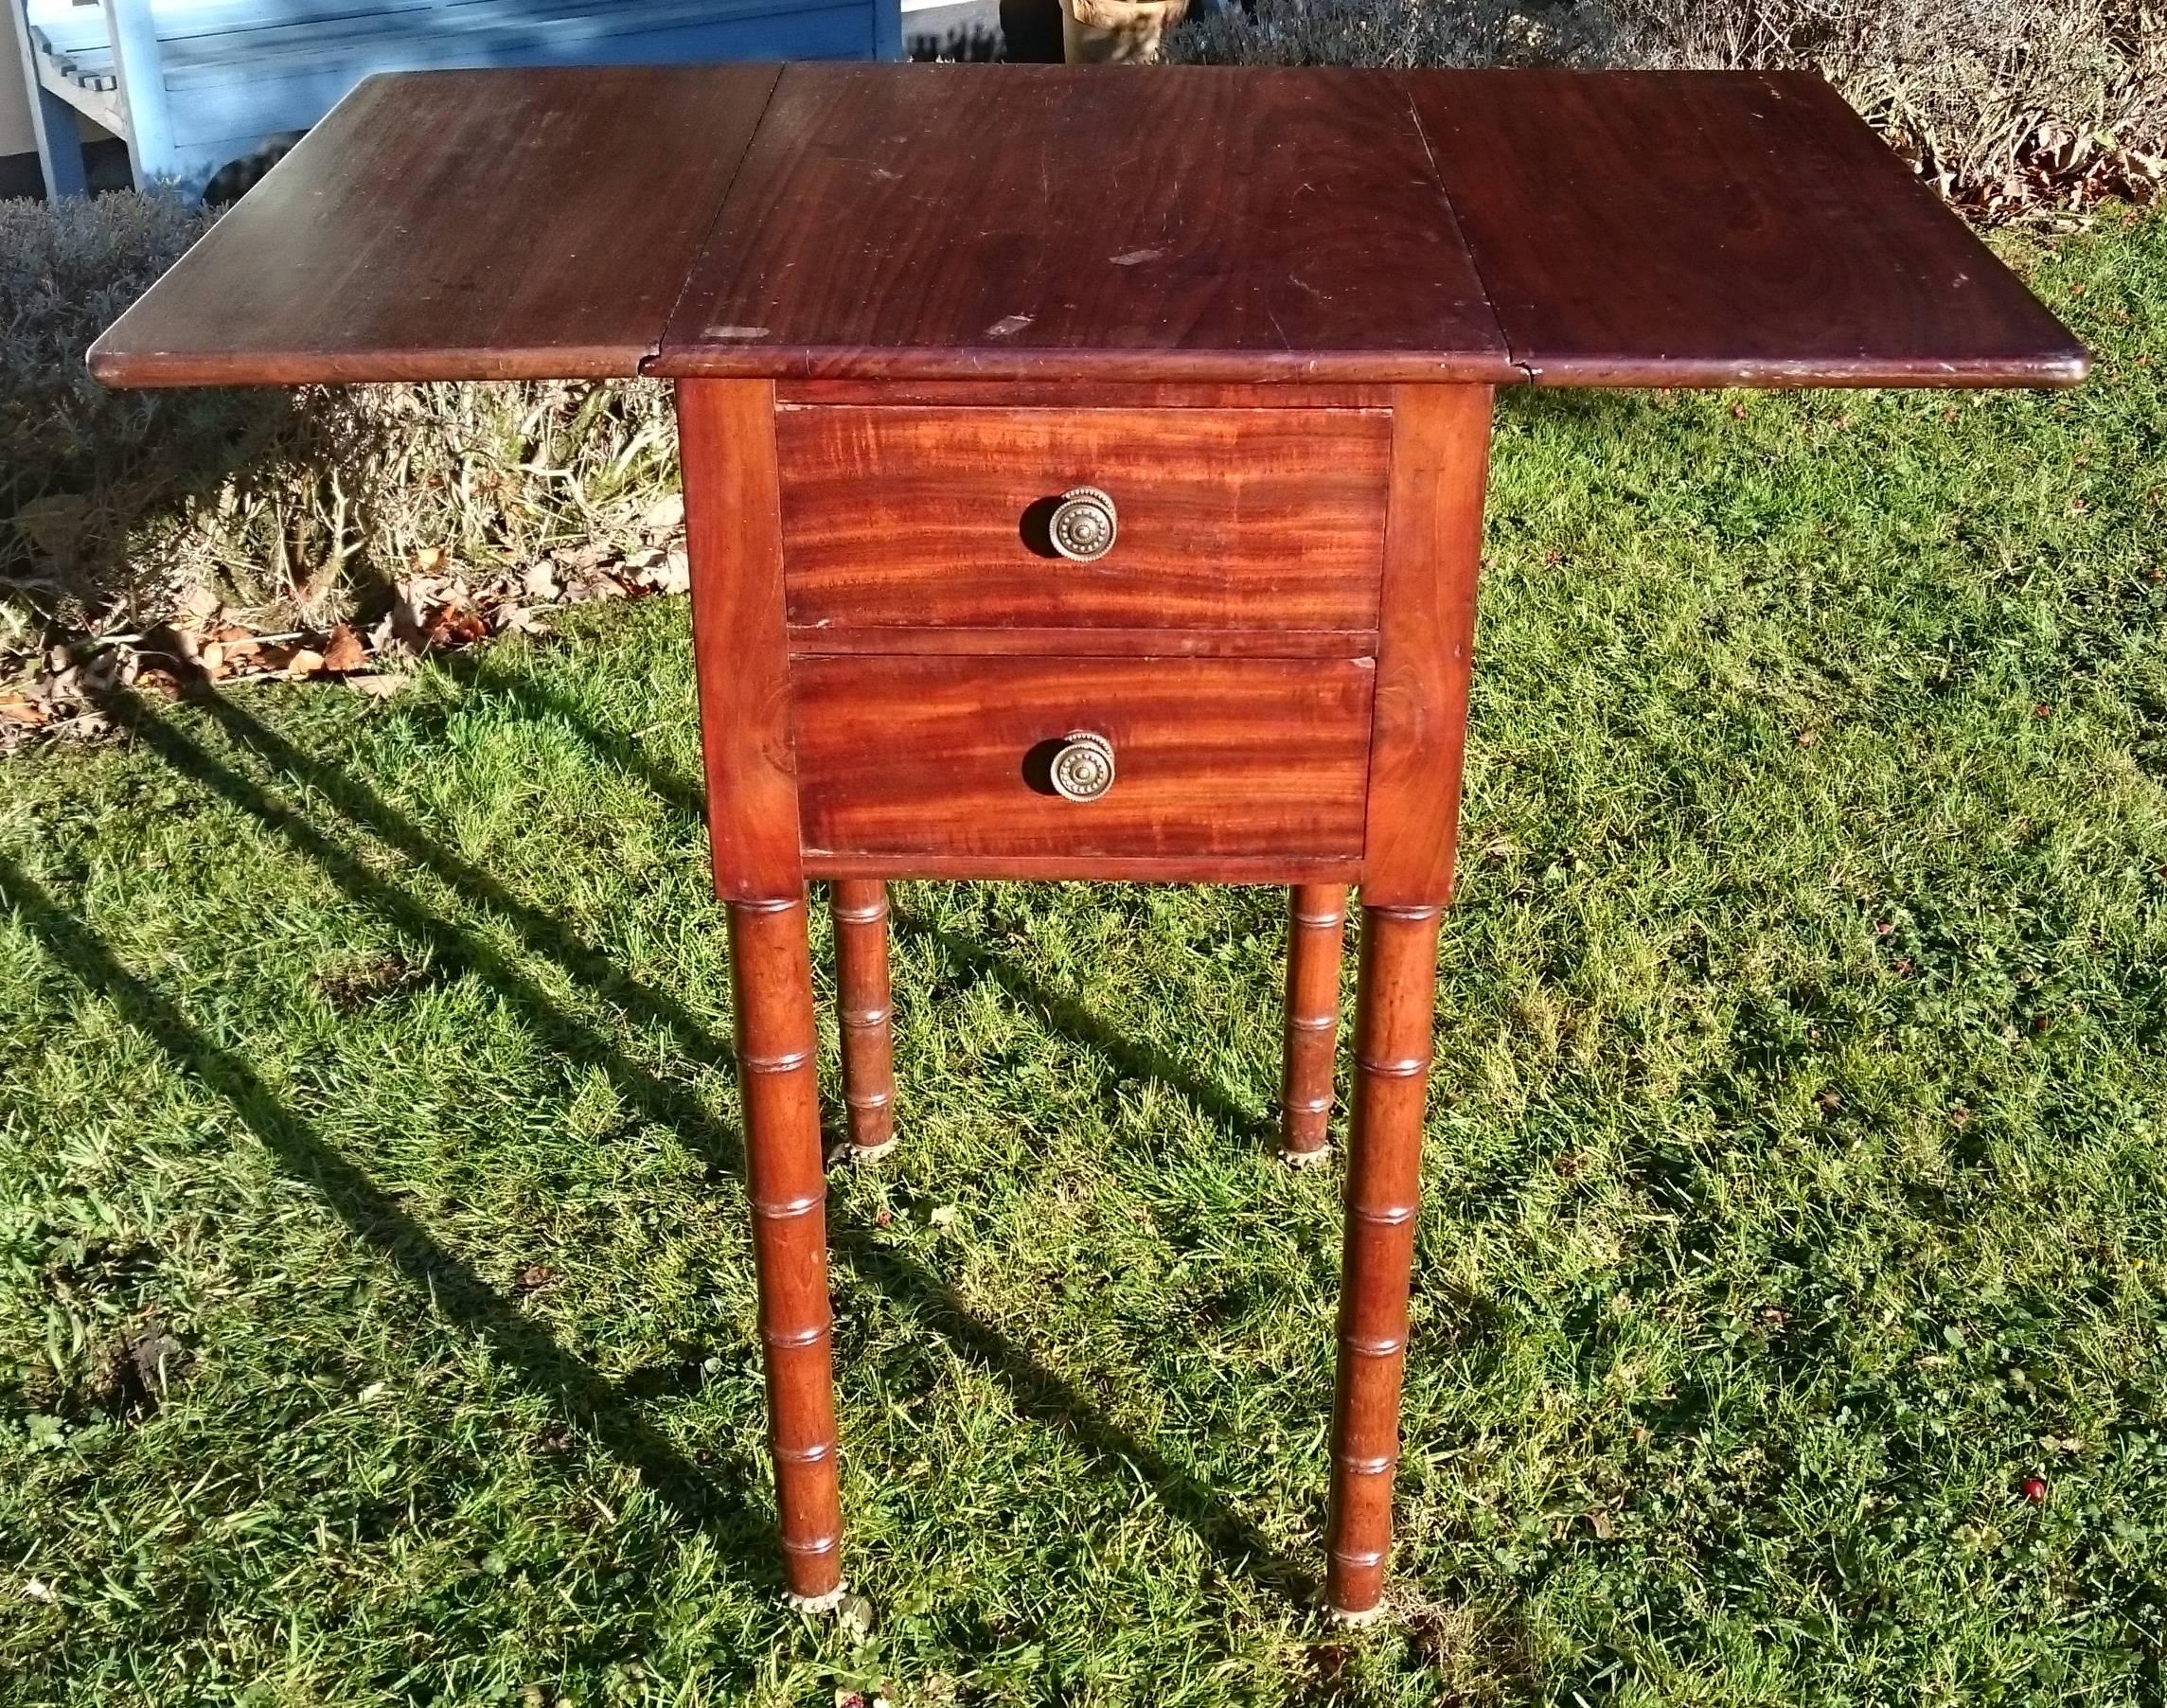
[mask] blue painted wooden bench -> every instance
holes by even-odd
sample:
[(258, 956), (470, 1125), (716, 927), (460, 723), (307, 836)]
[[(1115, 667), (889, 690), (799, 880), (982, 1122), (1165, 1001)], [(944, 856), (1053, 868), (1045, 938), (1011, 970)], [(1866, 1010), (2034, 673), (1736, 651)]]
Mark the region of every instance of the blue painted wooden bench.
[(373, 72), (437, 67), (793, 59), (897, 59), (903, 55), (898, 0), (0, 0), (13, 10), (48, 194), (80, 193), (85, 187), (75, 116), (80, 112), (127, 142), (136, 185), (166, 178), (197, 195), (221, 168), (311, 125), (364, 77)]

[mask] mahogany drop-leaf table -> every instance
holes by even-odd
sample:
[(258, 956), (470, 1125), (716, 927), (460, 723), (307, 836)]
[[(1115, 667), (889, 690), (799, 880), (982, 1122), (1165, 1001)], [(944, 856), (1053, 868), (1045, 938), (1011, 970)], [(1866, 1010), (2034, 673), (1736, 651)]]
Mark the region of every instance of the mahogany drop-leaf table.
[(844, 1583), (806, 884), (833, 884), (849, 1139), (864, 1154), (894, 1142), (884, 881), (908, 877), (1176, 881), (1291, 885), (1283, 1144), (1290, 1160), (1324, 1153), (1347, 886), (1362, 906), (1327, 1541), (1327, 1602), (1342, 1617), (1377, 1610), (1388, 1546), (1440, 917), (1451, 886), (1490, 414), (1498, 385), (2065, 385), (2083, 378), (2086, 353), (1821, 81), (1796, 75), (790, 64), (425, 73), (365, 81), (95, 345), (92, 370), (114, 386), (661, 375), (677, 382), (714, 879), (727, 908), (785, 1575), (794, 1599), (831, 1604)]

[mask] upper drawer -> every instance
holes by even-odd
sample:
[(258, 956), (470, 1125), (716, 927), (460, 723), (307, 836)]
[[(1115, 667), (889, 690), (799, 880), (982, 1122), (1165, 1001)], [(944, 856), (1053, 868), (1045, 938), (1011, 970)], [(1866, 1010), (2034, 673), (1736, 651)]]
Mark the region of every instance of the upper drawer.
[[(1294, 408), (1128, 410), (786, 406), (776, 416), (788, 617), (794, 628), (966, 626), (1371, 632), (1377, 622), (1390, 424), (1388, 412)], [(1116, 535), (1110, 550), (1088, 563), (1062, 559), (1048, 540), (1048, 518), (1062, 493), (1077, 486), (1098, 489), (1113, 501)]]

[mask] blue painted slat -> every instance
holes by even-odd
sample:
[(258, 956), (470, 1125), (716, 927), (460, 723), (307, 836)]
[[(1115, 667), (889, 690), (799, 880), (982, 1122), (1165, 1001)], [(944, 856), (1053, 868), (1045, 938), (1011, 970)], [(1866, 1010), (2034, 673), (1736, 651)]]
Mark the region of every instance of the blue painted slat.
[[(560, 27), (584, 33), (587, 39), (733, 18), (743, 10), (713, 0), (222, 0), (217, 4), (152, 7), (169, 82), (182, 67), (262, 63), (284, 53), (336, 53), (351, 44), (382, 39), (411, 41), (506, 28), (552, 32)], [(68, 5), (48, 8), (38, 33), (57, 62), (88, 76), (110, 75), (113, 62), (100, 8)]]
[(869, 54), (872, 33), (869, 7), (859, 4), (810, 10), (763, 12), (725, 23), (613, 38), (599, 55), (583, 44), (559, 57), (503, 58), (465, 56), (440, 62), (417, 57), (415, 43), (391, 64), (362, 63), (358, 59), (271, 80), (198, 83), (169, 94), (169, 114), (178, 145), (187, 150), (208, 140), (244, 134), (264, 137), (306, 129), (371, 70), (535, 63), (673, 63), (755, 59), (861, 59)]
[(215, 34), (277, 22), (329, 22), (343, 18), (434, 10), (443, 0), (152, 0), (161, 40), (172, 41), (199, 35)]
[(435, 9), (443, 0), (192, 0), (187, 5), (173, 4), (171, 0), (152, 0), (159, 39), (169, 43), (283, 23), (329, 25), (343, 20), (388, 15), (408, 17)]
[[(168, 82), (181, 81), (184, 73), (236, 63), (278, 74), (278, 62), (290, 55), (329, 58), (385, 43), (410, 44), (419, 52), (438, 51), (437, 43), (471, 40), (493, 47), (499, 31), (542, 38), (595, 40), (673, 27), (694, 27), (741, 14), (747, 8), (720, 0), (460, 0), (417, 13), (339, 20), (325, 24), (275, 24), (170, 44), (167, 53)], [(761, 9), (775, 9), (773, 0)]]
[[(149, 9), (158, 38), (167, 41), (281, 22), (308, 22), (437, 9), (447, 0), (151, 0)], [(76, 5), (73, 0), (28, 0), (26, 10), (34, 31), (61, 48), (105, 43), (108, 34), (101, 5)]]
[(110, 44), (101, 11), (85, 8), (73, 9), (83, 13), (82, 21), (73, 19), (49, 24), (33, 21), (30, 31), (32, 40), (52, 53), (63, 53), (87, 48), (103, 48)]
[(267, 59), (287, 52), (336, 51), (346, 44), (386, 39), (431, 39), (503, 27), (547, 27), (559, 19), (593, 15), (635, 17), (652, 9), (639, 0), (621, 0), (616, 6), (591, 0), (438, 0), (425, 9), (391, 13), (373, 11), (322, 20), (294, 20), (269, 9), (258, 19), (214, 36), (196, 37), (173, 43), (173, 58), (184, 62), (207, 59)]
[[(87, 183), (75, 110), (66, 99), (43, 84), (35, 32), (25, 16), (19, 13), (12, 26), (17, 39), (19, 71), (25, 79), (33, 133), (48, 197), (87, 193)], [(12, 4), (12, 0), (0, 0), (0, 4)]]
[[(176, 9), (159, 4), (150, 11), (168, 63), (246, 58), (360, 38), (434, 34), (471, 27), (546, 24), (554, 19), (587, 14), (620, 17), (631, 24), (657, 10), (697, 18), (702, 7), (661, 0), (230, 0), (214, 7)], [(33, 37), (54, 56), (92, 58), (111, 53), (103, 7), (68, 4), (33, 19)]]
[[(119, 118), (121, 98), (110, 93), (117, 78), (147, 123), (129, 141), (138, 176), (170, 175), (196, 191), (220, 166), (253, 153), (269, 138), (306, 130), (367, 74), (406, 69), (541, 64), (693, 62), (751, 59), (855, 59), (897, 57), (901, 42), (897, 0), (104, 0), (98, 6), (59, 0), (0, 0), (23, 9), (26, 77), (110, 125)], [(115, 19), (124, 27), (126, 54), (115, 55), (108, 35)], [(140, 74), (139, 87), (127, 92), (131, 66)]]

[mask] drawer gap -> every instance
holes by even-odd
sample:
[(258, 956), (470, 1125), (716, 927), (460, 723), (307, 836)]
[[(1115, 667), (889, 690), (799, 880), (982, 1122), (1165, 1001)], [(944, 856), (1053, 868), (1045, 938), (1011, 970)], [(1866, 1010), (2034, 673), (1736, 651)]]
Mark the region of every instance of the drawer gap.
[(886, 655), (1032, 655), (1122, 658), (1240, 657), (1374, 659), (1378, 637), (1376, 630), (1208, 630), (1128, 628), (830, 626), (792, 624), (787, 633), (792, 657)]

